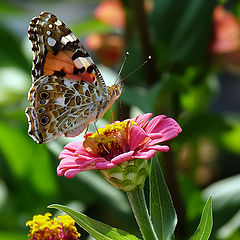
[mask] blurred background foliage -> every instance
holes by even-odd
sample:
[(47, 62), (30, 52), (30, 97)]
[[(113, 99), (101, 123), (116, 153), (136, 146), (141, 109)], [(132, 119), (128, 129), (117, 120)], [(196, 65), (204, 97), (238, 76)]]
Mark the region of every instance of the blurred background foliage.
[[(196, 229), (204, 203), (209, 195), (213, 195), (214, 227), (211, 239), (228, 240), (240, 240), (240, 88), (240, 1), (221, 0), (217, 1), (201, 0), (108, 0), (98, 1), (90, 0), (40, 1), (28, 0), (12, 1), (0, 0), (0, 239), (17, 240), (27, 239), (27, 229), (24, 224), (35, 214), (44, 214), (49, 204), (58, 203), (67, 205), (96, 219), (138, 235), (136, 224), (124, 193), (113, 188), (101, 178), (97, 172), (87, 172), (79, 174), (73, 180), (57, 176), (58, 155), (66, 142), (81, 140), (82, 136), (72, 139), (61, 138), (44, 145), (38, 145), (27, 135), (28, 123), (24, 112), (29, 103), (27, 99), (27, 92), (31, 85), (31, 74), (32, 57), (30, 44), (27, 38), (27, 28), (32, 17), (39, 15), (41, 11), (50, 11), (63, 20), (82, 41), (96, 61), (108, 84), (114, 83), (126, 51), (130, 52), (122, 74), (123, 77), (132, 72), (151, 54), (152, 58), (143, 68), (124, 80), (124, 89), (119, 103), (114, 104), (115, 119), (123, 119), (134, 116), (141, 112), (151, 112), (155, 114), (165, 114), (176, 119), (183, 129), (181, 135), (172, 142), (170, 152), (161, 155), (163, 168), (168, 186), (171, 192), (178, 217), (178, 225), (175, 239), (187, 239)], [(111, 115), (109, 111), (98, 123), (98, 127), (111, 120)], [(81, 229), (82, 239), (91, 239)]]

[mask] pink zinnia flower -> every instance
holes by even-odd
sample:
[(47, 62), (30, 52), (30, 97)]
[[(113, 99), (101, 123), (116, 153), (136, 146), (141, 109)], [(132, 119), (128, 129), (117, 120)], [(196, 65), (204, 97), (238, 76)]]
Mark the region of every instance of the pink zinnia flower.
[(57, 169), (58, 176), (64, 175), (68, 178), (72, 178), (78, 173), (84, 171), (95, 169), (99, 170), (106, 169), (111, 169), (124, 162), (137, 159), (144, 159), (148, 160), (156, 154), (156, 151), (163, 152), (169, 151), (169, 147), (166, 145), (156, 145), (169, 140), (177, 136), (182, 130), (176, 121), (172, 118), (168, 118), (164, 115), (157, 116), (148, 122), (149, 118), (153, 115), (150, 113), (145, 114), (141, 114), (135, 118), (126, 120), (122, 122), (116, 122), (103, 128), (98, 129), (100, 136), (96, 133), (90, 133), (85, 135), (85, 140), (83, 143), (79, 142), (70, 143), (66, 145), (64, 150), (60, 153), (59, 158), (62, 159)]

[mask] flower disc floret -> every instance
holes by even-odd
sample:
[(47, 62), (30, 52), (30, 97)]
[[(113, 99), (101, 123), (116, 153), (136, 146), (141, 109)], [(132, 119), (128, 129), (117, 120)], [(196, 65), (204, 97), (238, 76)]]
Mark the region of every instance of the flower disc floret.
[[(135, 124), (137, 123), (131, 120), (127, 122), (126, 121), (113, 123), (114, 124), (108, 124), (103, 128), (98, 129), (98, 131), (88, 136), (84, 144), (87, 148), (89, 142), (94, 142), (94, 145), (95, 149), (100, 156), (104, 156), (106, 157), (111, 152), (121, 149), (121, 143), (123, 143), (125, 139), (123, 138), (126, 137), (122, 133), (126, 132), (126, 129), (129, 128)], [(116, 154), (116, 152), (113, 153)]]

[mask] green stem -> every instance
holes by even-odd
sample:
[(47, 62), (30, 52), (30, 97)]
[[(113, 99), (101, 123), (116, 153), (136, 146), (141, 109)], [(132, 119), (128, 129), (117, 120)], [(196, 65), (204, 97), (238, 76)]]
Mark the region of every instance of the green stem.
[(133, 211), (137, 222), (143, 237), (146, 240), (156, 240), (158, 239), (153, 227), (148, 211), (144, 195), (143, 188), (137, 187), (136, 189), (130, 192), (127, 192), (127, 195)]

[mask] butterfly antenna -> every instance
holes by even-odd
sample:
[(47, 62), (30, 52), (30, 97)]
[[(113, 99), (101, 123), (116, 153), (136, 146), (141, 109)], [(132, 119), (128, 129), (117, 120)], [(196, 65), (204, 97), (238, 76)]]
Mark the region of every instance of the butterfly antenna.
[(120, 80), (123, 81), (124, 80), (136, 72), (150, 60), (151, 60), (151, 56), (148, 56), (148, 59), (143, 62), (139, 67), (132, 72), (130, 73), (122, 79)]
[(129, 52), (126, 52), (124, 59), (118, 74), (117, 76), (114, 84), (116, 84), (118, 79), (119, 79), (121, 73), (125, 64), (126, 60), (129, 55)]

